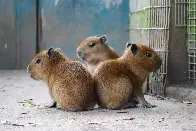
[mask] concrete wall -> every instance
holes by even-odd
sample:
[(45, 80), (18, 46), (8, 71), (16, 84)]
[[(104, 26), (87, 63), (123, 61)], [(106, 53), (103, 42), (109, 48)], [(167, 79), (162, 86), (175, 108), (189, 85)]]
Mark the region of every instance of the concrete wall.
[(0, 0), (0, 69), (4, 68), (11, 69), (15, 68), (16, 60), (16, 50), (15, 37), (16, 39), (15, 30), (15, 17), (14, 6), (15, 6), (13, 1), (4, 1)]
[[(76, 53), (76, 49), (80, 42), (85, 38), (91, 35), (101, 35), (106, 34), (108, 37), (108, 43), (112, 46), (120, 53), (122, 53), (125, 47), (126, 43), (129, 39), (129, 33), (127, 30), (129, 27), (129, 0), (78, 0), (79, 1), (71, 0), (0, 0), (0, 69), (25, 69), (29, 63), (36, 53), (38, 51), (52, 47), (57, 47), (61, 48), (64, 53), (70, 58), (74, 60), (78, 60)], [(37, 29), (37, 24), (39, 28)]]
[(186, 82), (188, 79), (188, 62), (187, 45), (186, 43), (187, 37), (186, 31), (187, 31), (186, 27), (175, 27), (175, 0), (171, 0), (171, 9), (170, 34), (169, 45), (168, 64), (168, 84), (177, 84)]
[(40, 50), (45, 49), (51, 47), (57, 47), (61, 48), (64, 54), (71, 59), (75, 60), (79, 60), (76, 55), (76, 49), (81, 41), (85, 38), (92, 35), (101, 35), (106, 34), (108, 38), (108, 44), (112, 46), (115, 50), (121, 53), (124, 51), (126, 43), (129, 39), (129, 33), (127, 30), (129, 27), (129, 0), (114, 0), (116, 1), (108, 0), (82, 0), (78, 1), (70, 0), (54, 0), (50, 1), (46, 0), (42, 0), (40, 3), (40, 25), (39, 23), (40, 29), (40, 41), (39, 46)]
[(35, 51), (36, 41), (36, 9), (35, 0), (30, 1), (16, 0), (0, 0), (0, 69), (24, 69), (35, 54), (36, 50)]

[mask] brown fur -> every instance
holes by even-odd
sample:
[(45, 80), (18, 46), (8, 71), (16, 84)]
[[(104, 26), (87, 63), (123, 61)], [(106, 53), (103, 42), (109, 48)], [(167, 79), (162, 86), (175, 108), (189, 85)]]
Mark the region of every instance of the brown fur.
[[(83, 59), (85, 61), (86, 65), (87, 68), (89, 72), (93, 75), (93, 74), (95, 70), (101, 62), (112, 59), (116, 59), (120, 57), (117, 52), (114, 51), (112, 47), (111, 47), (105, 43), (101, 43), (100, 39), (102, 36), (101, 37), (95, 36), (90, 36), (92, 37), (85, 38), (80, 44), (77, 49), (77, 53), (78, 51), (82, 52), (82, 56), (79, 56), (79, 58)], [(147, 91), (147, 78), (143, 84), (142, 89), (145, 94)], [(89, 47), (89, 43), (93, 43), (92, 42), (96, 44), (93, 48)]]
[[(41, 52), (35, 56), (31, 62), (28, 67), (28, 71), (31, 77), (35, 79), (36, 80), (42, 80), (47, 84), (49, 88), (50, 94), (54, 101), (52, 106), (56, 105), (56, 101), (60, 106), (61, 108), (66, 110), (69, 111), (79, 111), (91, 109), (95, 106), (96, 102), (95, 101), (95, 96), (93, 91), (94, 89), (94, 81), (92, 77), (88, 71), (84, 68), (80, 62), (73, 61), (69, 61), (59, 50), (56, 49), (54, 50), (55, 54), (51, 59), (48, 54), (49, 50), (46, 50)], [(34, 62), (38, 59), (42, 60), (41, 61), (38, 65)]]
[[(161, 60), (160, 58), (154, 50), (149, 47), (145, 46), (146, 45), (137, 44), (138, 51), (136, 55), (134, 55), (130, 47), (127, 48), (123, 56), (116, 60), (110, 60), (103, 62), (99, 65), (95, 71), (94, 76), (96, 84), (96, 88), (98, 100), (98, 104), (103, 108), (114, 109), (120, 109), (127, 108), (127, 106), (130, 106), (134, 98), (136, 97), (138, 102), (142, 104), (143, 107), (152, 107), (152, 105), (145, 100), (144, 95), (142, 89), (142, 85), (144, 82), (146, 78), (149, 73), (154, 71), (159, 68), (160, 68), (161, 64)], [(146, 53), (148, 53), (152, 54), (152, 57), (146, 57)]]
[[(102, 43), (100, 40), (101, 37), (95, 36), (90, 36), (92, 37), (85, 38), (80, 44), (77, 49), (77, 52), (81, 52), (81, 55), (78, 57), (84, 60), (86, 64), (87, 68), (92, 75), (94, 72), (94, 71), (100, 63), (106, 60), (112, 59), (116, 59), (119, 58), (118, 52), (117, 54), (110, 46), (109, 47), (106, 43)], [(92, 47), (89, 46), (90, 43), (94, 43), (96, 45)]]

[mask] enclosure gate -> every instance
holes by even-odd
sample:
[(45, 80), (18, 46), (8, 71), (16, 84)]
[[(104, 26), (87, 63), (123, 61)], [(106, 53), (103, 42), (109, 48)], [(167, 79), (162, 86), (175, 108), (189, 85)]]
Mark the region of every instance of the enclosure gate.
[(150, 74), (149, 83), (149, 93), (160, 95), (164, 95), (164, 89), (166, 81), (167, 71), (168, 46), (169, 37), (169, 33), (170, 11), (170, 0), (130, 0), (130, 41), (137, 43), (147, 44), (148, 45), (154, 49), (161, 57), (163, 62), (161, 67), (158, 73), (152, 73)]

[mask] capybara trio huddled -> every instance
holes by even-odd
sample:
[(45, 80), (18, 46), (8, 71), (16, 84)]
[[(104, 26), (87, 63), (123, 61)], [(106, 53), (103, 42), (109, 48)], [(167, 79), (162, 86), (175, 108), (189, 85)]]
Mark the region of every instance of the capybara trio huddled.
[(145, 45), (141, 44), (137, 44), (128, 42), (125, 47), (125, 50), (122, 56), (119, 56), (117, 52), (113, 51), (115, 50), (107, 44), (107, 38), (104, 34), (103, 36), (93, 36), (86, 38), (81, 42), (76, 50), (78, 56), (84, 63), (84, 64), (78, 61), (73, 61), (66, 58), (59, 48), (51, 48), (42, 51), (35, 56), (30, 63), (27, 68), (28, 73), (32, 78), (36, 80), (40, 80), (44, 81), (47, 85), (49, 89), (49, 93), (53, 100), (52, 104), (47, 107), (55, 107), (58, 105), (62, 109), (69, 111), (85, 111), (94, 109), (94, 108), (97, 103), (100, 108), (108, 109), (117, 110), (136, 107), (139, 105), (139, 107), (143, 107), (150, 108), (155, 106), (152, 105), (145, 100), (144, 95), (142, 88), (143, 84), (150, 73), (160, 68), (162, 61), (158, 54), (151, 48)]

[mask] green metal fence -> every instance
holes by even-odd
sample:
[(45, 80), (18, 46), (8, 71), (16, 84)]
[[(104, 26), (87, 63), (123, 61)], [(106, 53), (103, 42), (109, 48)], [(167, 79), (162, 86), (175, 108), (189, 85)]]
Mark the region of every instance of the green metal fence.
[(188, 60), (189, 70), (188, 68), (189, 74), (189, 79), (192, 80), (196, 80), (196, 0), (189, 0), (188, 3), (188, 9), (187, 13), (188, 15), (187, 19), (188, 19), (187, 26), (188, 42), (187, 40), (188, 49), (187, 47), (188, 51)]

